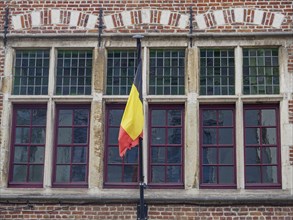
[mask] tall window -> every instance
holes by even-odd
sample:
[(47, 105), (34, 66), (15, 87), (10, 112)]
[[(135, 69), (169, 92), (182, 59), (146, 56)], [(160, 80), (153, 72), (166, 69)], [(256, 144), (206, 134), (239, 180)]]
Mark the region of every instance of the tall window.
[(57, 65), (56, 90), (56, 95), (87, 95), (91, 94), (91, 88), (92, 66), (92, 51), (68, 50), (59, 50), (58, 53)]
[(183, 175), (184, 133), (184, 106), (180, 105), (151, 105), (149, 113), (149, 164), (149, 184), (153, 187), (167, 187), (168, 185), (171, 187), (183, 187)]
[(56, 122), (55, 153), (55, 162), (53, 182), (53, 186), (58, 187), (62, 186), (75, 187), (87, 187), (88, 177), (88, 154), (89, 148), (90, 106), (86, 105), (73, 106), (73, 105), (64, 105), (60, 106), (57, 106)]
[(15, 55), (14, 70), (13, 94), (18, 95), (48, 95), (48, 85), (49, 63), (49, 50), (17, 50)]
[(149, 88), (149, 94), (162, 95), (181, 95), (185, 94), (184, 88), (185, 64), (185, 50), (181, 49), (182, 50), (158, 49), (151, 49), (150, 52), (150, 65)]
[(200, 157), (201, 165), (201, 187), (206, 188), (234, 188), (236, 187), (235, 144), (235, 125), (234, 106), (217, 105), (219, 106), (200, 106), (200, 151), (201, 159)]
[(9, 184), (11, 186), (42, 187), (43, 180), (44, 166), (44, 161), (46, 126), (46, 106), (36, 105), (14, 105), (13, 115), (13, 119), (11, 153), (11, 160)]
[(234, 53), (234, 49), (201, 49), (200, 52), (200, 95), (234, 95), (235, 91), (235, 72)]
[(279, 113), (278, 106), (270, 105), (248, 105), (244, 107), (244, 126), (245, 148), (245, 182), (247, 188), (267, 187), (274, 188), (281, 188), (280, 167), (280, 151), (279, 128)]
[(120, 125), (125, 106), (123, 105), (107, 105), (106, 125), (105, 154), (105, 160), (104, 183), (105, 187), (123, 187), (127, 186), (131, 187), (138, 187), (138, 147), (135, 147), (130, 150), (128, 150), (123, 158), (119, 157), (118, 137)]
[(107, 66), (107, 84), (106, 93), (110, 95), (128, 95), (130, 91), (133, 81), (136, 69), (137, 54), (136, 51), (132, 50), (111, 50), (113, 51), (108, 51)]
[(243, 94), (279, 94), (279, 70), (278, 53), (278, 49), (243, 49)]

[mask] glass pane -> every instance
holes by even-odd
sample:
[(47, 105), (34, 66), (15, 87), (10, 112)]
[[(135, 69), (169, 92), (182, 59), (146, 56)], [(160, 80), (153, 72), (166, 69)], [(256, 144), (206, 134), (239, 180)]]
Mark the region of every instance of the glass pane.
[(261, 157), (260, 153), (261, 155), (260, 148), (258, 147), (249, 147), (248, 149), (248, 146), (245, 150), (246, 155), (245, 159), (245, 163), (248, 164), (260, 164), (261, 162)]
[(33, 109), (32, 112), (32, 124), (35, 125), (45, 125), (46, 123), (46, 109)]
[(245, 140), (246, 144), (260, 144), (260, 129), (258, 128), (246, 128), (245, 131)]
[(58, 144), (71, 144), (72, 142), (72, 129), (70, 128), (59, 128), (58, 131)]
[[(119, 148), (117, 147), (108, 147), (108, 163), (120, 163), (122, 162), (122, 158), (119, 155)], [(127, 156), (129, 150), (126, 153)], [(135, 148), (130, 148), (133, 149)]]
[(13, 170), (13, 182), (26, 182), (27, 172), (27, 166), (25, 165), (14, 165)]
[(233, 164), (234, 159), (233, 148), (219, 148), (219, 164)]
[(220, 166), (219, 169), (219, 184), (230, 184), (234, 183), (234, 168), (229, 166)]
[(15, 139), (15, 143), (29, 143), (30, 139), (29, 134), (29, 128), (17, 127), (16, 130)]
[(88, 123), (89, 111), (86, 109), (76, 109), (78, 110), (74, 110), (74, 125), (88, 125)]
[(155, 125), (164, 126), (166, 123), (166, 119), (165, 115), (166, 111), (164, 110), (152, 110), (152, 126), (157, 126)]
[(276, 124), (276, 117), (275, 110), (269, 109), (263, 109), (265, 110), (261, 110), (262, 116), (262, 125), (265, 126), (275, 126)]
[(32, 132), (31, 143), (35, 143), (44, 144), (45, 142), (45, 137), (46, 131), (45, 133), (45, 128), (32, 128)]
[(30, 125), (30, 119), (31, 119), (30, 115), (31, 111), (27, 109), (22, 109), (24, 110), (17, 110), (16, 115), (17, 113), (16, 120), (16, 125)]
[(215, 148), (203, 148), (203, 164), (217, 164), (217, 149)]
[(39, 147), (31, 146), (30, 149), (30, 162), (39, 163), (43, 163), (44, 161), (44, 147)]
[(167, 163), (181, 163), (181, 147), (168, 147), (167, 152)]
[(167, 166), (167, 173), (166, 182), (173, 183), (180, 183), (181, 181), (181, 167), (179, 166)]
[(87, 131), (87, 127), (83, 128), (74, 128), (74, 143), (87, 143), (87, 135), (88, 137)]
[(122, 182), (122, 167), (117, 165), (108, 165), (108, 169), (107, 176), (108, 182)]
[(169, 110), (168, 113), (168, 125), (174, 126), (181, 125), (181, 110)]
[(114, 145), (112, 144), (118, 144), (118, 140), (119, 128), (109, 128), (108, 131), (108, 144)]
[(277, 167), (275, 166), (263, 166), (262, 168), (263, 178), (263, 182), (266, 183), (276, 183), (278, 182)]
[(218, 140), (219, 144), (232, 144), (233, 142), (233, 129), (231, 128), (219, 128), (218, 131), (219, 135)]
[(124, 111), (119, 109), (115, 110), (117, 109), (113, 110), (110, 110), (109, 113), (109, 122), (108, 122), (110, 126), (115, 125), (117, 126), (120, 125), (122, 117)]
[(151, 150), (151, 162), (154, 163), (164, 163), (165, 161), (165, 154), (166, 150), (165, 147), (152, 147)]
[(138, 168), (135, 164), (135, 166), (125, 166), (124, 169), (124, 181), (122, 182), (137, 182), (138, 180)]
[(16, 163), (23, 162), (27, 162), (28, 160), (28, 151), (26, 146), (16, 146), (14, 149), (14, 162)]
[(245, 126), (256, 126), (260, 125), (260, 121), (259, 112), (258, 110), (245, 110)]
[(165, 129), (163, 128), (152, 128), (152, 144), (164, 144), (165, 142)]
[(261, 183), (261, 171), (260, 166), (246, 166), (246, 183)]
[(202, 173), (203, 179), (203, 183), (217, 183), (217, 168), (214, 166), (203, 166), (203, 175)]
[(73, 159), (72, 162), (75, 163), (85, 163), (87, 158), (87, 148), (85, 147), (73, 147), (73, 156), (72, 154)]
[(83, 182), (85, 181), (86, 171), (86, 166), (84, 165), (72, 165), (72, 182)]
[(219, 115), (218, 124), (222, 126), (232, 126), (233, 124), (233, 114), (232, 110), (220, 110), (218, 111)]
[(181, 135), (182, 131), (181, 133), (181, 128), (169, 128), (168, 131), (168, 144), (181, 144), (181, 139), (182, 139)]
[(128, 149), (124, 157), (124, 163), (137, 163), (138, 161), (138, 147), (134, 147), (136, 148), (131, 148), (129, 151)]
[(275, 147), (263, 147), (262, 150), (262, 163), (265, 164), (277, 164), (277, 148)]
[(276, 137), (277, 139), (276, 134), (277, 136), (276, 132), (276, 128), (262, 128), (262, 143), (265, 144), (276, 144), (277, 142)]
[(216, 138), (217, 136), (216, 129), (203, 129), (203, 144), (216, 144)]
[(59, 113), (58, 125), (61, 126), (71, 126), (72, 124), (72, 118), (73, 110), (60, 110)]
[(60, 164), (70, 163), (71, 159), (71, 148), (69, 147), (58, 147), (57, 150), (57, 163)]
[(203, 126), (216, 126), (217, 124), (217, 119), (216, 110), (204, 110), (203, 113)]
[(56, 168), (56, 182), (59, 183), (65, 183), (70, 181), (70, 166), (68, 165), (57, 165)]
[(163, 166), (152, 166), (151, 174), (151, 178), (152, 178), (151, 182), (156, 183), (161, 183), (165, 182), (165, 167)]
[(31, 165), (29, 168), (29, 182), (42, 182), (43, 180), (43, 165)]

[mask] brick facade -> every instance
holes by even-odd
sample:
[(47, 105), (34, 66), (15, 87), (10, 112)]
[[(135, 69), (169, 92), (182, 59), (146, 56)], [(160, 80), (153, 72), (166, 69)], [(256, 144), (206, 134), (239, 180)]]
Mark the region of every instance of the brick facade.
[[(293, 215), (293, 206), (280, 207), (276, 206), (266, 206), (262, 205), (258, 206), (243, 205), (227, 206), (204, 206), (181, 204), (172, 205), (174, 204), (155, 205), (149, 204), (149, 219), (156, 220), (162, 219), (175, 220), (233, 220), (231, 219), (246, 220), (262, 219), (271, 220), (275, 219), (284, 220), (291, 220)], [(40, 220), (49, 219), (74, 219), (78, 220), (85, 219), (98, 219), (102, 220), (106, 219), (111, 219), (132, 220), (136, 219), (136, 206), (133, 204), (122, 204), (100, 205), (86, 204), (82, 205), (62, 204), (47, 204), (43, 205), (35, 204), (30, 205), (22, 204), (2, 205), (0, 207), (0, 212), (1, 220), (31, 220), (36, 219)]]

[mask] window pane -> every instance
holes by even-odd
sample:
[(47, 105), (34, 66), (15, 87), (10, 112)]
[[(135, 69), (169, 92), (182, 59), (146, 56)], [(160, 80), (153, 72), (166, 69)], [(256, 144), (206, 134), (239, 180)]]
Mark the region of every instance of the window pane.
[(220, 166), (219, 169), (219, 183), (222, 184), (230, 184), (234, 183), (234, 168), (229, 166)]
[(70, 181), (70, 165), (57, 165), (56, 168), (56, 182), (59, 183), (65, 183)]
[(181, 160), (181, 147), (168, 147), (167, 154), (167, 163), (179, 163), (183, 162)]
[(216, 144), (216, 135), (217, 137), (216, 129), (203, 129), (203, 144)]
[(138, 163), (138, 147), (134, 147), (136, 148), (131, 148), (131, 149), (127, 151), (124, 157), (124, 162), (127, 163)]
[(262, 162), (266, 164), (277, 164), (277, 148), (275, 147), (263, 147), (262, 150), (262, 160), (263, 160)]
[(276, 124), (276, 119), (275, 110), (265, 109), (261, 111), (262, 115), (262, 125), (265, 126), (275, 126)]
[(108, 131), (108, 144), (114, 145), (112, 144), (118, 144), (118, 140), (119, 128), (109, 128)]
[(152, 163), (164, 163), (165, 161), (165, 155), (166, 155), (165, 151), (166, 151), (165, 147), (152, 147), (151, 150), (152, 148), (151, 153)]
[(76, 109), (78, 110), (74, 110), (74, 125), (88, 125), (88, 123), (89, 111), (86, 109)]
[(16, 127), (15, 142), (16, 143), (29, 143), (29, 138), (30, 140), (29, 135), (30, 137), (29, 132), (29, 128), (19, 127), (17, 129)]
[(109, 125), (120, 125), (122, 117), (124, 111), (121, 109), (114, 109), (110, 111), (109, 112)]
[(259, 111), (257, 110), (245, 110), (245, 126), (255, 126), (260, 125), (260, 118)]
[(87, 148), (85, 147), (73, 147), (73, 163), (84, 163), (86, 162)]
[(181, 144), (181, 128), (169, 128), (168, 131), (168, 144)]
[(31, 113), (32, 112), (28, 109), (25, 109), (21, 110), (17, 110), (16, 123), (18, 125), (30, 125)]
[(276, 134), (276, 128), (262, 128), (262, 143), (265, 144), (276, 144), (276, 140), (277, 142), (276, 137), (277, 139)]
[(87, 127), (83, 128), (74, 128), (74, 143), (87, 143)]
[(43, 163), (44, 161), (44, 147), (35, 147), (31, 146), (30, 149), (30, 162), (39, 163)]
[(217, 116), (216, 113), (218, 113), (214, 110), (204, 110), (203, 113), (203, 125), (206, 126), (213, 126), (217, 125), (217, 121), (216, 120)]
[(219, 113), (219, 122), (218, 122), (220, 126), (232, 126), (233, 122), (233, 117), (232, 119), (233, 113), (231, 110), (220, 110)]
[(72, 119), (73, 111), (71, 110), (60, 110), (59, 113), (59, 118), (58, 123), (59, 121), (59, 126), (71, 126), (72, 124)]
[(72, 182), (80, 182), (85, 181), (86, 171), (86, 166), (84, 165), (72, 165)]
[(152, 166), (151, 175), (153, 184), (154, 183), (161, 183), (165, 182), (165, 168), (162, 166)]
[[(108, 147), (108, 163), (120, 163), (122, 162), (122, 158), (119, 155), (119, 148), (117, 147)], [(128, 154), (128, 153), (129, 152), (125, 153)]]
[(166, 124), (166, 119), (165, 112), (167, 111), (163, 110), (153, 110), (152, 112), (151, 121), (152, 119), (152, 124), (153, 126), (157, 125), (161, 125), (162, 126)]
[(217, 181), (217, 168), (214, 166), (203, 166), (203, 183), (216, 183)]
[(29, 169), (29, 182), (42, 182), (43, 180), (43, 165), (31, 165)]
[(27, 162), (28, 160), (28, 151), (26, 146), (15, 146), (14, 151), (14, 162)]
[(25, 165), (14, 165), (13, 170), (13, 182), (26, 182), (27, 172), (27, 166)]
[(217, 149), (215, 148), (203, 148), (203, 164), (217, 164)]
[(117, 165), (108, 165), (108, 169), (107, 176), (108, 182), (122, 182), (122, 167)]
[(70, 163), (71, 159), (71, 148), (69, 147), (58, 147), (57, 150), (57, 163), (59, 164), (63, 164)]
[(250, 147), (245, 149), (246, 156), (245, 160), (246, 164), (260, 164), (261, 162), (261, 155), (260, 148), (254, 147)]
[(246, 166), (246, 183), (260, 183), (261, 181), (261, 171), (260, 166)]
[(245, 140), (246, 144), (260, 144), (260, 129), (258, 128), (247, 128), (245, 131)]
[[(181, 116), (182, 118), (181, 112), (183, 111), (179, 110), (169, 110), (168, 113), (168, 125), (174, 126), (181, 125)], [(164, 124), (163, 122), (161, 125)]]
[(32, 130), (31, 143), (35, 143), (44, 144), (45, 142), (45, 128), (41, 128), (35, 127), (37, 128), (32, 128)]
[(165, 142), (165, 129), (161, 128), (152, 128), (152, 144), (164, 144)]
[(278, 182), (277, 173), (277, 167), (275, 166), (263, 166), (262, 168), (263, 178), (263, 182), (266, 183), (276, 183)]
[(233, 164), (234, 162), (234, 157), (233, 148), (220, 148), (219, 151), (219, 163), (222, 164)]
[(33, 108), (32, 113), (32, 124), (35, 125), (45, 125), (46, 123), (46, 109), (38, 109), (34, 110)]
[(166, 181), (172, 183), (180, 183), (181, 181), (181, 171), (180, 166), (167, 166), (167, 174)]
[(59, 128), (58, 131), (58, 144), (71, 144), (72, 140), (72, 129), (70, 128)]
[(136, 166), (125, 166), (124, 173), (124, 182), (137, 182), (138, 180), (138, 167)]
[(219, 135), (218, 140), (219, 144), (232, 144), (233, 142), (233, 129), (231, 128), (221, 128), (219, 129), (218, 130)]

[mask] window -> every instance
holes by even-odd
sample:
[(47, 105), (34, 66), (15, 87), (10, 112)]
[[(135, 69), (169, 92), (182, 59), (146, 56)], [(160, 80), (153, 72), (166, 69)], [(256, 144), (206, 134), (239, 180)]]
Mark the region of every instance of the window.
[(243, 94), (279, 94), (279, 74), (278, 53), (278, 49), (243, 49)]
[(234, 49), (201, 49), (200, 52), (200, 95), (234, 95), (235, 91), (235, 74), (234, 53)]
[(13, 187), (14, 186), (37, 187), (42, 187), (43, 182), (44, 164), (45, 141), (46, 127), (46, 106), (36, 105), (14, 105), (13, 116), (12, 134), (11, 155), (11, 159), (9, 185)]
[(119, 157), (118, 137), (120, 125), (125, 106), (123, 105), (107, 105), (106, 126), (106, 136), (105, 145), (106, 143), (105, 152), (105, 162), (104, 183), (105, 187), (111, 186), (112, 187), (122, 187), (129, 186), (138, 187), (138, 147), (135, 147), (130, 150), (128, 150), (123, 158)]
[(48, 85), (49, 63), (49, 50), (17, 50), (15, 55), (14, 70), (13, 93), (15, 95), (48, 95)]
[(248, 105), (244, 107), (244, 127), (245, 149), (245, 182), (247, 188), (267, 187), (274, 188), (281, 188), (280, 177), (280, 152), (279, 129), (279, 113), (278, 106), (270, 105)]
[(185, 63), (185, 50), (181, 50), (153, 49), (150, 52), (150, 63), (149, 94), (160, 95), (181, 95), (185, 93), (184, 89)]
[(215, 106), (200, 106), (200, 151), (201, 159), (200, 157), (201, 169), (201, 182), (200, 186), (203, 188), (236, 188), (235, 143), (235, 119), (234, 106), (226, 105), (228, 106), (223, 105), (219, 106), (213, 105)]
[(92, 51), (80, 51), (72, 50), (74, 51), (64, 50), (58, 51), (57, 67), (56, 90), (56, 95), (87, 95), (91, 94), (91, 88), (92, 66)]
[(106, 93), (109, 95), (128, 95), (130, 91), (133, 81), (136, 69), (137, 55), (136, 51), (132, 50), (111, 50), (113, 51), (108, 51), (107, 66), (107, 84)]
[(168, 185), (172, 187), (183, 187), (183, 180), (184, 172), (183, 174), (184, 138), (184, 106), (180, 105), (151, 105), (149, 113), (149, 164), (149, 182), (151, 187), (167, 187)]
[(77, 187), (87, 187), (88, 167), (89, 133), (90, 110), (90, 106), (86, 105), (73, 106), (73, 105), (62, 105), (57, 107), (56, 122), (55, 153), (55, 162), (53, 182), (53, 186), (58, 187), (62, 186)]

